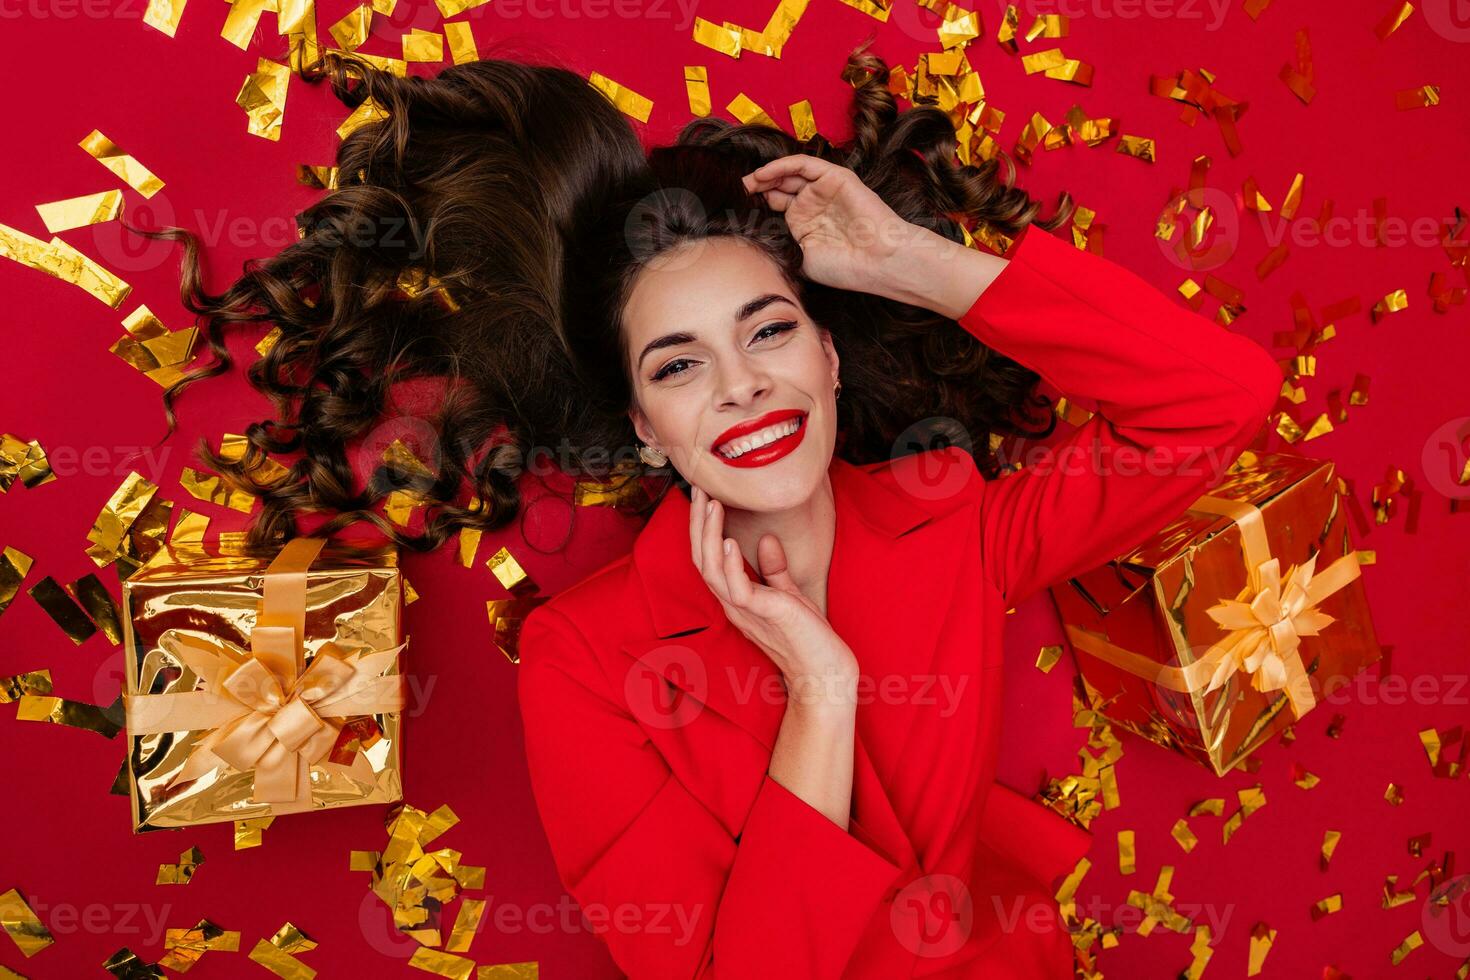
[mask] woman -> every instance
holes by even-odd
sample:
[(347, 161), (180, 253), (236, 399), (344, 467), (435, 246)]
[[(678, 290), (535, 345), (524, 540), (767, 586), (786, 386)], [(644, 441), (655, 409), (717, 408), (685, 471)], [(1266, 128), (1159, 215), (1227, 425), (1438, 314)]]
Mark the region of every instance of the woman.
[[(760, 149), (709, 124), (691, 130), (694, 144), (653, 153), (658, 186), (629, 207), (616, 235), (594, 247), (605, 273), (580, 280), (605, 311), (573, 318), (573, 363), (621, 379), (587, 387), (589, 404), (622, 409), (650, 466), (667, 465), (677, 476), (628, 555), (535, 609), (520, 632), (519, 690), (533, 790), (562, 880), (630, 977), (1072, 977), (1071, 943), (1050, 896), (1088, 847), (1088, 834), (994, 780), (1001, 692), (1001, 632), (1006, 610), (1047, 585), (1125, 550), (1188, 506), (1256, 434), (1278, 394), (1281, 373), (1265, 350), (1174, 303), (1131, 272), (1024, 223), (1004, 259), (967, 246), (949, 211), (976, 218), (975, 170), (951, 164), (952, 130), (937, 109), (917, 109), (864, 128), (844, 151), (784, 155), (752, 168)], [(1100, 409), (1049, 457), (1011, 476), (986, 475), (972, 452), (957, 445), (855, 463), (839, 428), (844, 378), (864, 379), (849, 415), (871, 438), (892, 416), (885, 405), (927, 384), (931, 404), (972, 405), (950, 391), (955, 376), (914, 376), (916, 359), (859, 341), (923, 323), (936, 346), (1000, 372), (1007, 357)], [(818, 312), (860, 293), (869, 299), (835, 325)], [(882, 66), (857, 80), (860, 100), (884, 89)]]

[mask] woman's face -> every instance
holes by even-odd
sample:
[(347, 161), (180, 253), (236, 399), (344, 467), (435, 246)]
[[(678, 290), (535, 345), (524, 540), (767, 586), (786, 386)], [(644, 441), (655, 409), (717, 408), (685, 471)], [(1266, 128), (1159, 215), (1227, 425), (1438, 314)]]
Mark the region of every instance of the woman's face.
[(641, 441), (665, 453), (683, 477), (731, 507), (757, 512), (797, 507), (812, 496), (824, 478), (835, 447), (838, 359), (828, 333), (810, 319), (776, 263), (758, 247), (737, 237), (719, 236), (686, 243), (656, 257), (637, 277), (623, 314), (635, 406), (629, 413)]

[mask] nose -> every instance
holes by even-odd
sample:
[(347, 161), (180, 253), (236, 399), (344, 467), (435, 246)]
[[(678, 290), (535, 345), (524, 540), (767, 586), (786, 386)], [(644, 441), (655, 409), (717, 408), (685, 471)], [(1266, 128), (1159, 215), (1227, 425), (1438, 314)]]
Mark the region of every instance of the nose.
[(772, 389), (769, 377), (744, 358), (736, 358), (733, 363), (726, 363), (720, 367), (716, 392), (716, 407), (721, 408), (741, 407), (757, 401)]

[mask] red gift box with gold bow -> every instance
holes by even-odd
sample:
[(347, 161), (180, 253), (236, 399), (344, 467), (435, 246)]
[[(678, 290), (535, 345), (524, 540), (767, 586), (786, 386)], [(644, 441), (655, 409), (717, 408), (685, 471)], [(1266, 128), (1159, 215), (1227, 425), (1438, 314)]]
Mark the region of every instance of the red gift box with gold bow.
[(298, 537), (271, 555), (252, 554), (236, 541), (207, 550), (197, 542), (171, 543), (123, 583), (126, 672), (124, 702), (129, 748), (128, 770), (135, 832), (401, 799), (402, 626), (402, 582), (393, 548), (363, 548)]
[(1231, 467), (1221, 482), (1180, 516), (1127, 554), (1052, 588), (1090, 706), (1112, 722), (1199, 761), (1220, 776), (1242, 763), (1254, 750), (1320, 704), (1383, 655), (1375, 637), (1358, 557), (1351, 543), (1343, 499), (1333, 463), (1290, 454), (1245, 454)]

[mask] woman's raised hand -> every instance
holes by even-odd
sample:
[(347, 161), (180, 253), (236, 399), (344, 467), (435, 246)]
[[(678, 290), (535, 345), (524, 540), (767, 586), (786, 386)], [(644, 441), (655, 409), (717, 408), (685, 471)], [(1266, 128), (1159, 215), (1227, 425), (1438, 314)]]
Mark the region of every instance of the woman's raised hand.
[(696, 486), (692, 487), (690, 527), (692, 558), (707, 585), (719, 600), (730, 622), (769, 656), (786, 681), (789, 698), (800, 703), (830, 706), (851, 705), (858, 671), (856, 659), (850, 648), (834, 631), (818, 607), (797, 588), (788, 571), (784, 551), (775, 535), (763, 535), (758, 545), (759, 571), (765, 583), (753, 582), (747, 574), (742, 553), (734, 541), (723, 536), (724, 506)]

